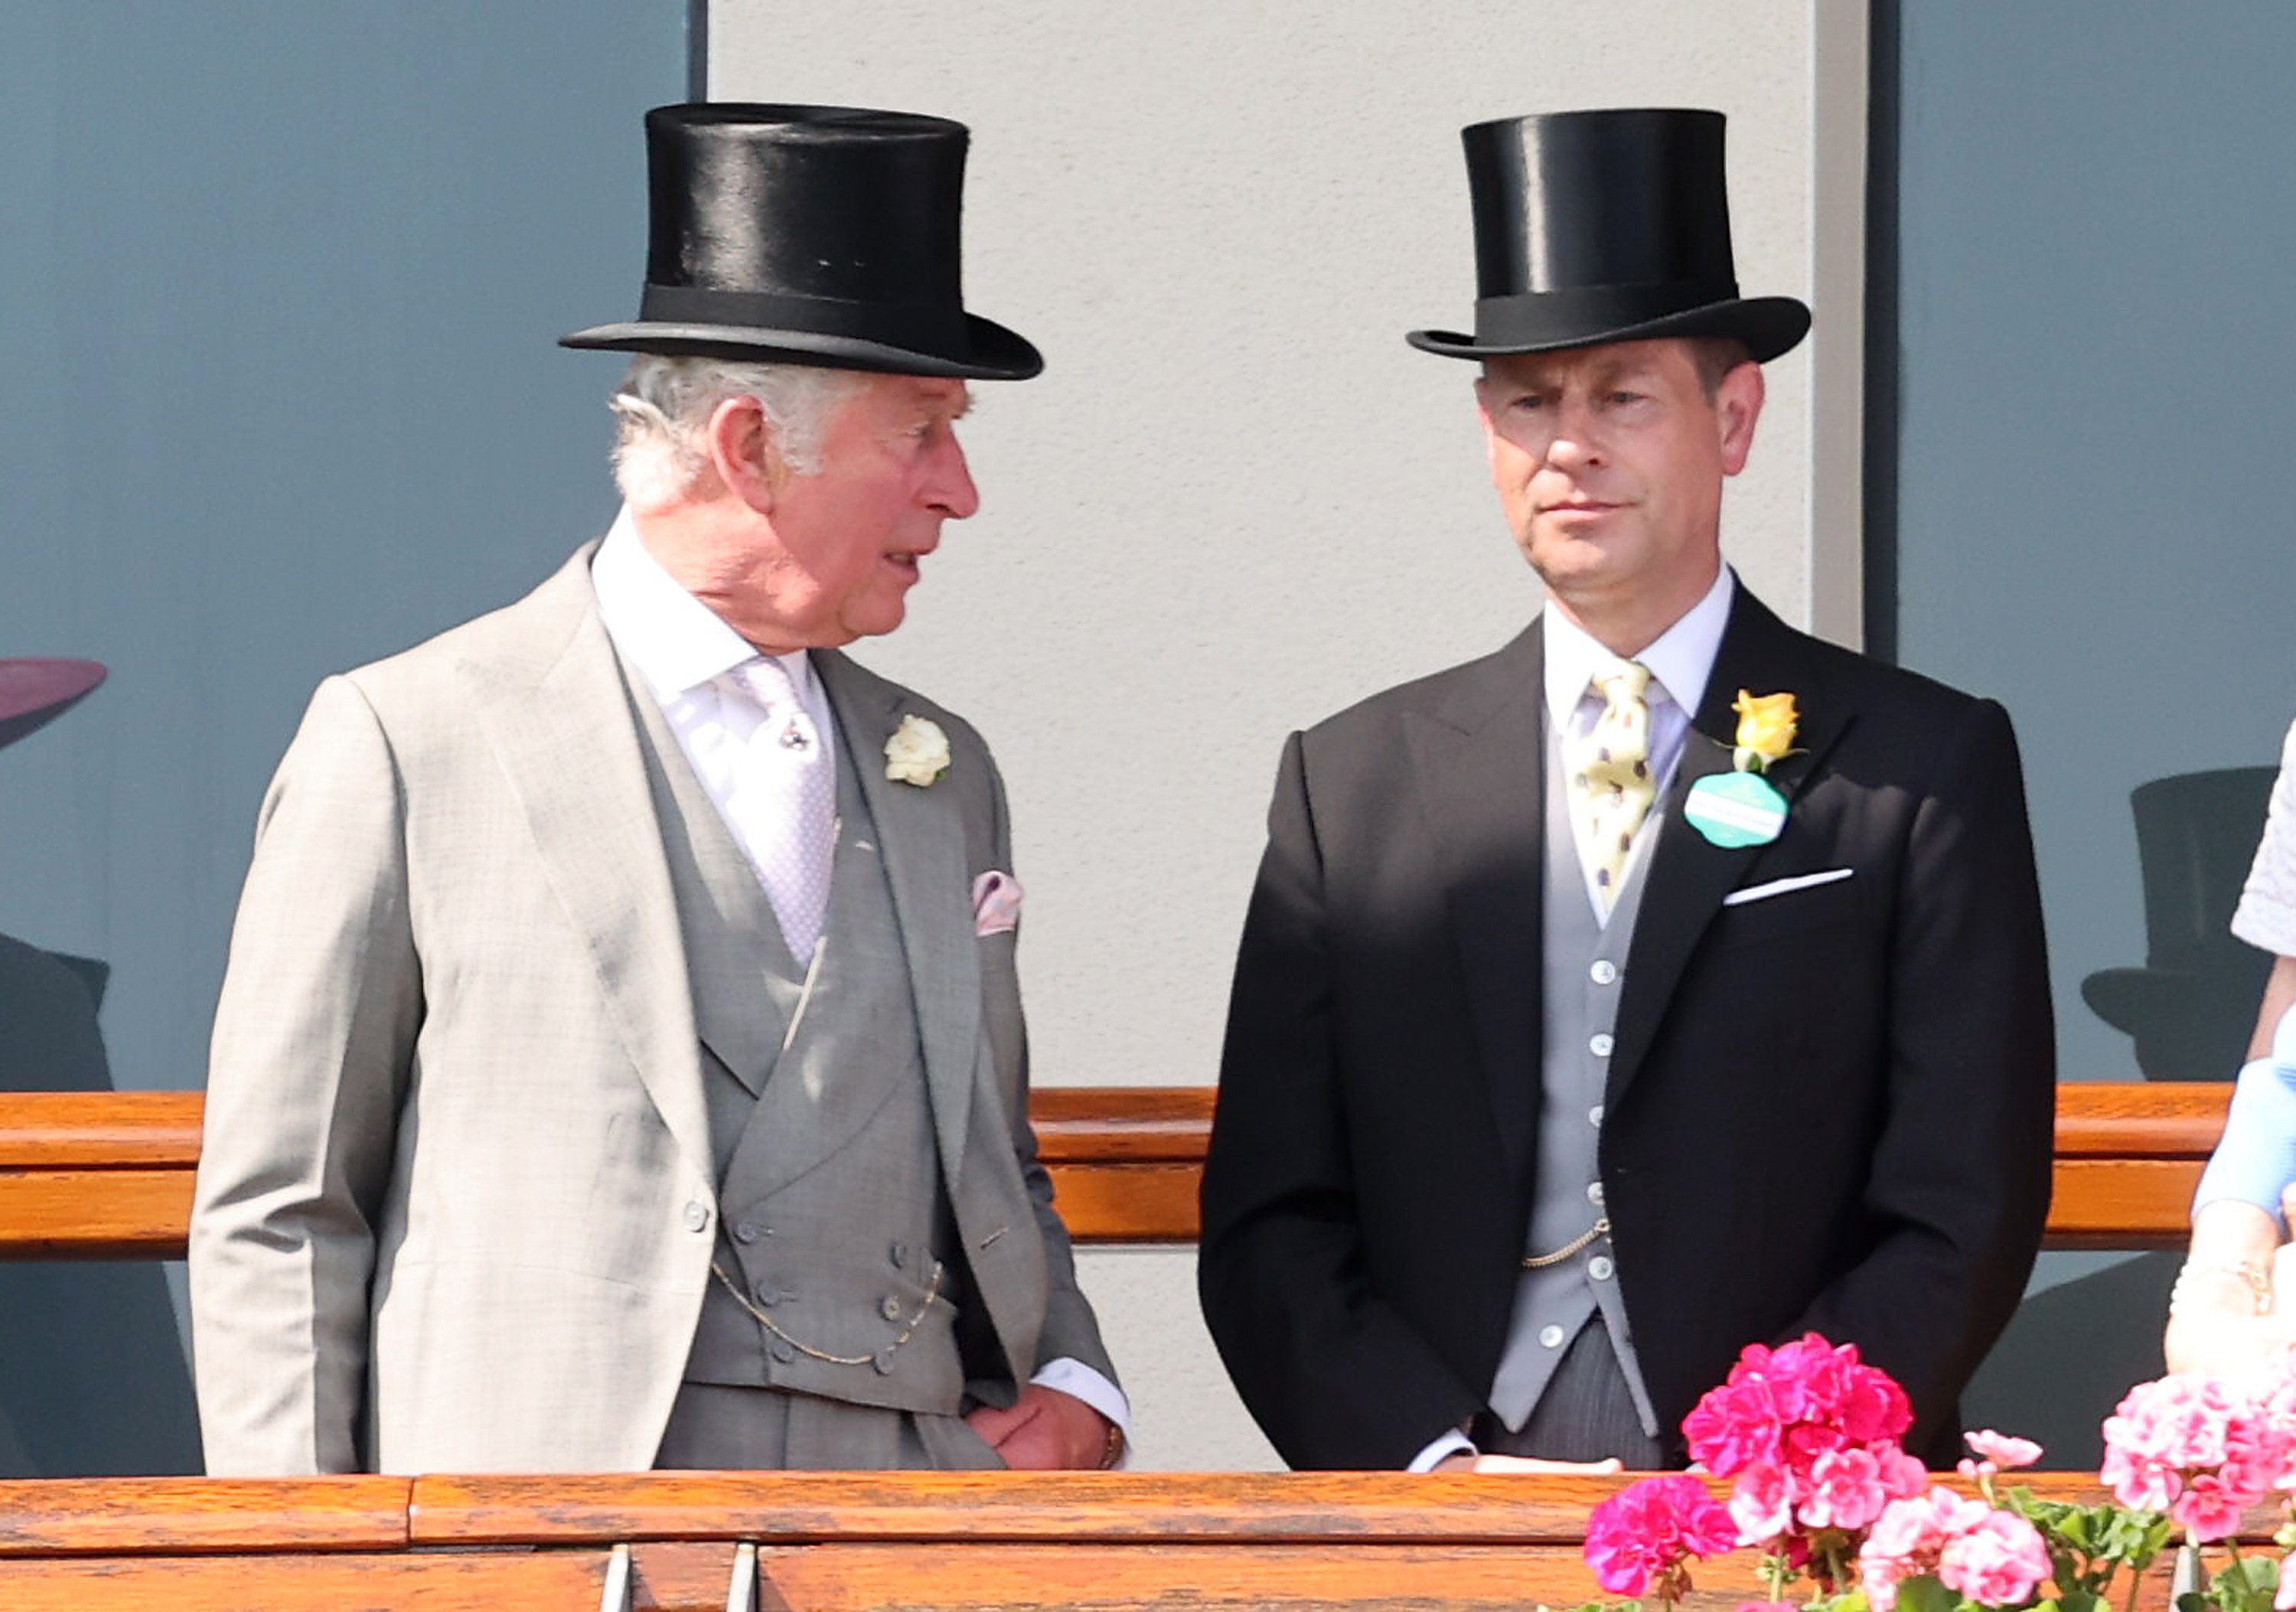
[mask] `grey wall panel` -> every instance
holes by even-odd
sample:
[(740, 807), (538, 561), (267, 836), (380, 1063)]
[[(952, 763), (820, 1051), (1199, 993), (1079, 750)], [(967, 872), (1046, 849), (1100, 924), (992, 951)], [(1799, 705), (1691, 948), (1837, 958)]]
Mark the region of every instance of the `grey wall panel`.
[[(0, 13), (0, 654), (87, 656), (111, 667), (111, 682), (54, 726), (0, 753), (0, 933), (111, 964), (101, 1020), (113, 1080), (127, 1089), (195, 1086), (258, 797), (315, 681), (517, 596), (612, 514), (604, 456), (614, 359), (556, 350), (557, 334), (634, 308), (644, 249), (642, 110), (684, 94), (685, 6), (676, 0), (398, 0), (379, 6), (242, 0), (160, 6), (136, 0), (17, 0)], [(1, 1466), (42, 1472), (178, 1469), (196, 1459), (165, 1290), (155, 1270), (19, 1272), (0, 1299)], [(104, 1422), (65, 1366), (124, 1329), (164, 1345), (141, 1367), (111, 1357), (108, 1382), (135, 1414)], [(8, 1065), (0, 1087), (40, 1088), (70, 1072)], [(151, 1324), (123, 1328), (123, 1303)]]
[[(2288, 383), (2296, 332), (2282, 308), (2296, 223), (2284, 198), (2296, 168), (2296, 128), (2285, 117), (2285, 75), (2296, 54), (2296, 11), (2253, 0), (2164, 11), (2138, 0), (1922, 0), (1901, 12), (1898, 647), (1905, 663), (2005, 702), (2022, 743), (2046, 910), (2064, 1078), (2136, 1078), (2132, 1040), (2089, 1010), (2079, 986), (2092, 971), (2143, 963), (2149, 949), (2129, 791), (2169, 774), (2271, 762), (2296, 702), (2287, 626), (2296, 604)], [(2054, 1466), (2095, 1460), (2098, 1421), (2129, 1382), (2157, 1373), (2171, 1259), (2046, 1255), (2030, 1302), (1971, 1394), (1970, 1416), (2042, 1438)]]

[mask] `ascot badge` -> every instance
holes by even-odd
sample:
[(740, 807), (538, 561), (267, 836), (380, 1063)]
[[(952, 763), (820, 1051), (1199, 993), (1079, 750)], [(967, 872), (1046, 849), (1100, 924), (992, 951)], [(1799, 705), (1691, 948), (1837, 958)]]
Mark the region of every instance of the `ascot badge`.
[(1733, 771), (1702, 777), (1689, 791), (1683, 811), (1689, 823), (1709, 842), (1727, 850), (1770, 843), (1783, 832), (1788, 808), (1782, 794), (1763, 776), (1772, 763), (1792, 754), (1799, 718), (1792, 692), (1757, 696), (1742, 688), (1733, 707), (1739, 716), (1733, 748)]

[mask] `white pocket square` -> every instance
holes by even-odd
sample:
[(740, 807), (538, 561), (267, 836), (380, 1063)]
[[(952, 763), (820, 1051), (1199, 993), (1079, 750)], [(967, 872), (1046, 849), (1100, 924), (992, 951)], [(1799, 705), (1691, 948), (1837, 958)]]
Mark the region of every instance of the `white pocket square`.
[(1015, 930), (1021, 915), (1023, 892), (1019, 881), (1011, 874), (993, 869), (978, 876), (972, 888), (976, 938)]
[(1841, 868), (1806, 875), (1789, 876), (1734, 891), (1724, 898), (1722, 904), (1726, 906), (1742, 904), (1849, 878), (1852, 876), (1853, 868)]

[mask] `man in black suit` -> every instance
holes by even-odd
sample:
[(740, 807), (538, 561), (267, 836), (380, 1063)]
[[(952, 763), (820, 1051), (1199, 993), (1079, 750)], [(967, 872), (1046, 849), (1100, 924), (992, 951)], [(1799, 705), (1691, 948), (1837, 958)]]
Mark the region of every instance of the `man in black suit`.
[(1294, 1467), (1430, 1468), (1504, 1456), (1680, 1465), (1679, 1420), (1748, 1345), (1821, 1332), (1897, 1377), (1915, 1409), (1910, 1451), (1950, 1464), (1958, 1394), (2017, 1304), (2047, 1207), (2054, 1048), (2039, 906), (2015, 744), (2002, 709), (1792, 630), (1741, 587), (1719, 558), (1721, 483), (1746, 464), (1765, 393), (1761, 368), (1808, 330), (1800, 302), (1739, 297), (1730, 251), (1718, 113), (1619, 111), (1509, 119), (1465, 130), (1481, 290), (1473, 336), (1416, 332), (1415, 347), (1482, 364), (1476, 389), (1496, 489), (1549, 608), (1496, 654), (1379, 695), (1287, 742), (1237, 966), (1203, 1200), (1201, 1294), (1212, 1332), (1247, 1406)]

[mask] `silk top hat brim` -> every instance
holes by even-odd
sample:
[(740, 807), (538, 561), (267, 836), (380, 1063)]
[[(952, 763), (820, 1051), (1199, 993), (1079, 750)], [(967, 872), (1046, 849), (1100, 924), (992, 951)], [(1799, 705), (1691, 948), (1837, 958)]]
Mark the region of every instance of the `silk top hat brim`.
[(24, 738), (59, 716), (101, 684), (108, 673), (102, 665), (90, 661), (45, 658), (0, 659), (0, 749)]
[(647, 272), (636, 320), (590, 327), (561, 339), (570, 348), (703, 356), (966, 379), (1027, 379), (1042, 371), (1042, 356), (1018, 333), (964, 309), (961, 291), (960, 215), (968, 131), (947, 119), (855, 108), (751, 103), (701, 103), (654, 109), (646, 115), (651, 229)]
[(1726, 336), (1742, 341), (1756, 362), (1766, 362), (1792, 349), (1809, 330), (1810, 310), (1792, 297), (1742, 298), (1736, 280), (1728, 217), (1721, 113), (1694, 110), (1622, 110), (1554, 113), (1476, 124), (1463, 130), (1477, 257), (1478, 297), (1472, 333), (1429, 329), (1408, 333), (1412, 346), (1442, 356), (1479, 359), (1637, 340)]
[(1474, 334), (1427, 329), (1407, 333), (1406, 341), (1421, 350), (1447, 357), (1481, 358), (1563, 350), (1608, 343), (1670, 338), (1731, 337), (1743, 342), (1752, 361), (1765, 364), (1796, 347), (1810, 329), (1811, 311), (1796, 299), (1779, 297), (1698, 301), (1677, 311), (1649, 315), (1645, 298), (1619, 298), (1611, 308), (1589, 307), (1594, 299), (1573, 300), (1558, 293), (1528, 293), (1491, 308), (1479, 300)]

